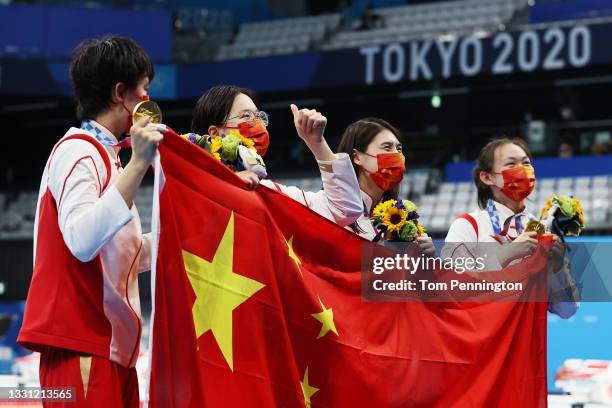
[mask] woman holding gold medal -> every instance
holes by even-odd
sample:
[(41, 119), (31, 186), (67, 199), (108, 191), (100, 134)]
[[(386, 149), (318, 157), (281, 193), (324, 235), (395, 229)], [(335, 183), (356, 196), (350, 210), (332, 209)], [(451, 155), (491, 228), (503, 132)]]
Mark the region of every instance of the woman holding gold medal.
[[(578, 293), (565, 258), (565, 245), (557, 234), (547, 233), (544, 225), (525, 209), (525, 200), (534, 189), (536, 180), (534, 168), (531, 163), (531, 155), (525, 142), (521, 139), (511, 139), (503, 138), (491, 141), (481, 150), (474, 172), (474, 181), (477, 187), (479, 210), (459, 215), (449, 228), (442, 253), (443, 257), (472, 257), (485, 255), (485, 270), (499, 270), (532, 254), (540, 241), (554, 242), (549, 258), (551, 274), (549, 281), (549, 311), (567, 319), (574, 314), (578, 307)], [(490, 243), (479, 247), (478, 243)], [(484, 252), (484, 247), (490, 250)]]
[[(34, 230), (34, 270), (25, 306), (24, 316), (17, 341), (23, 346), (40, 353), (40, 385), (42, 389), (72, 389), (74, 406), (139, 407), (139, 389), (136, 369), (142, 330), (138, 281), (138, 273), (149, 270), (151, 262), (151, 234), (143, 234), (139, 214), (133, 200), (167, 130), (160, 122), (154, 124), (149, 117), (131, 121), (135, 107), (147, 104), (149, 83), (154, 77), (153, 64), (144, 49), (127, 37), (108, 36), (101, 39), (87, 40), (77, 47), (70, 65), (70, 75), (81, 126), (68, 129), (51, 150), (41, 178)], [(132, 148), (131, 158), (124, 168), (117, 154), (128, 142)], [(55, 406), (64, 406), (63, 402), (51, 403)], [(130, 142), (121, 137), (130, 134)]]

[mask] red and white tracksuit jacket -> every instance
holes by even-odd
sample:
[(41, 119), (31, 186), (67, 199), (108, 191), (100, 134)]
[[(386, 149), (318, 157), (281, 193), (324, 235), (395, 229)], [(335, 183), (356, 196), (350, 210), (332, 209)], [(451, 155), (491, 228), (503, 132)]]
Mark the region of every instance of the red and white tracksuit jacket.
[(97, 124), (102, 133), (91, 133), (73, 127), (55, 146), (45, 167), (40, 186), (34, 233), (34, 271), (26, 303), (24, 320), (18, 339), (19, 344), (39, 352), (46, 346), (62, 348), (106, 358), (125, 367), (134, 367), (138, 356), (141, 330), (140, 304), (137, 278), (139, 272), (150, 270), (150, 238), (142, 234), (139, 216), (135, 205), (128, 207), (113, 183), (122, 171), (118, 157), (119, 148), (108, 143), (116, 140), (110, 131)]
[[(468, 213), (462, 214), (455, 219), (451, 225), (445, 239), (445, 244), (441, 251), (442, 257), (457, 258), (455, 257), (472, 258), (478, 256), (484, 257), (485, 270), (492, 271), (503, 269), (493, 252), (498, 243), (501, 249), (502, 243), (495, 234), (488, 212), (482, 208)], [(579, 301), (554, 301), (550, 300), (548, 306), (549, 311), (563, 318), (570, 318), (579, 309)], [(562, 268), (562, 270), (550, 276), (548, 283), (549, 289), (553, 292), (566, 289), (575, 284), (572, 276), (566, 268)], [(516, 215), (513, 210), (498, 202), (495, 203), (502, 225), (505, 220)], [(515, 217), (509, 222), (509, 229), (507, 233), (508, 241), (512, 241), (518, 236)], [(528, 213), (522, 216), (522, 225), (526, 225), (530, 219), (536, 218)], [(489, 243), (479, 247), (478, 243)]]

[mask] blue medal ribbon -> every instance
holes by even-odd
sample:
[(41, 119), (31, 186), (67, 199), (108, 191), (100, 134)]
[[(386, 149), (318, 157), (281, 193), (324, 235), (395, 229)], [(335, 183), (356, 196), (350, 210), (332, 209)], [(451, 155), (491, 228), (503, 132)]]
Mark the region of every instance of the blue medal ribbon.
[(487, 202), (487, 210), (495, 235), (499, 237), (506, 237), (512, 220), (515, 219), (515, 225), (518, 236), (523, 232), (523, 226), (521, 221), (521, 217), (525, 216), (529, 218), (529, 215), (524, 210), (518, 213), (512, 215), (505, 220), (503, 224), (503, 230), (500, 224), (500, 220), (498, 211), (493, 200), (489, 199)]
[(106, 146), (117, 147), (125, 147), (130, 146), (130, 138), (128, 137), (118, 142), (110, 137), (105, 135), (103, 129), (94, 122), (90, 120), (82, 120), (80, 128), (90, 133), (101, 143)]

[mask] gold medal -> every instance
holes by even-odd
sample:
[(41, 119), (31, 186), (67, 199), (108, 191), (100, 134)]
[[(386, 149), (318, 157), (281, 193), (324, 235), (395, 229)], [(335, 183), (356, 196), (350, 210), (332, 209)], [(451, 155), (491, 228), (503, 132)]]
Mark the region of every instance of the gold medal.
[(150, 117), (150, 123), (162, 123), (162, 114), (161, 110), (156, 102), (149, 100), (140, 102), (135, 106), (132, 118), (134, 124), (145, 117)]
[(535, 231), (538, 237), (544, 234), (545, 232), (545, 227), (541, 222), (534, 220), (530, 220), (527, 224), (524, 230), (525, 231)]

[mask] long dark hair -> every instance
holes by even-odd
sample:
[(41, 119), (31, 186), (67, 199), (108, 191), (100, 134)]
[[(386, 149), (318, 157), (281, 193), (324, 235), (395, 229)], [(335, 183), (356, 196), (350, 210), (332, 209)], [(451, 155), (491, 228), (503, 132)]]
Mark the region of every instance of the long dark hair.
[(208, 133), (208, 129), (211, 125), (218, 126), (222, 126), (227, 120), (235, 98), (239, 94), (244, 94), (255, 100), (254, 93), (249, 89), (231, 85), (220, 85), (211, 88), (204, 93), (199, 99), (194, 110), (191, 126), (191, 132), (198, 134), (203, 135)]
[(482, 149), (478, 157), (476, 166), (473, 170), (473, 179), (477, 189), (478, 204), (481, 209), (485, 209), (488, 200), (493, 198), (493, 193), (491, 187), (487, 185), (480, 180), (480, 172), (490, 172), (493, 168), (495, 156), (495, 152), (497, 148), (508, 144), (514, 144), (523, 149), (527, 156), (531, 159), (532, 155), (525, 140), (518, 138), (512, 138), (504, 137), (489, 141)]
[[(345, 129), (337, 149), (338, 153), (345, 152), (353, 159), (353, 149), (361, 152), (365, 152), (368, 146), (379, 133), (384, 130), (388, 130), (392, 133), (400, 140), (400, 131), (388, 122), (382, 119), (374, 117), (367, 117), (352, 123)], [(399, 185), (392, 190), (385, 191), (381, 200), (397, 199), (399, 194)], [(357, 176), (362, 170), (351, 160), (353, 167)]]

